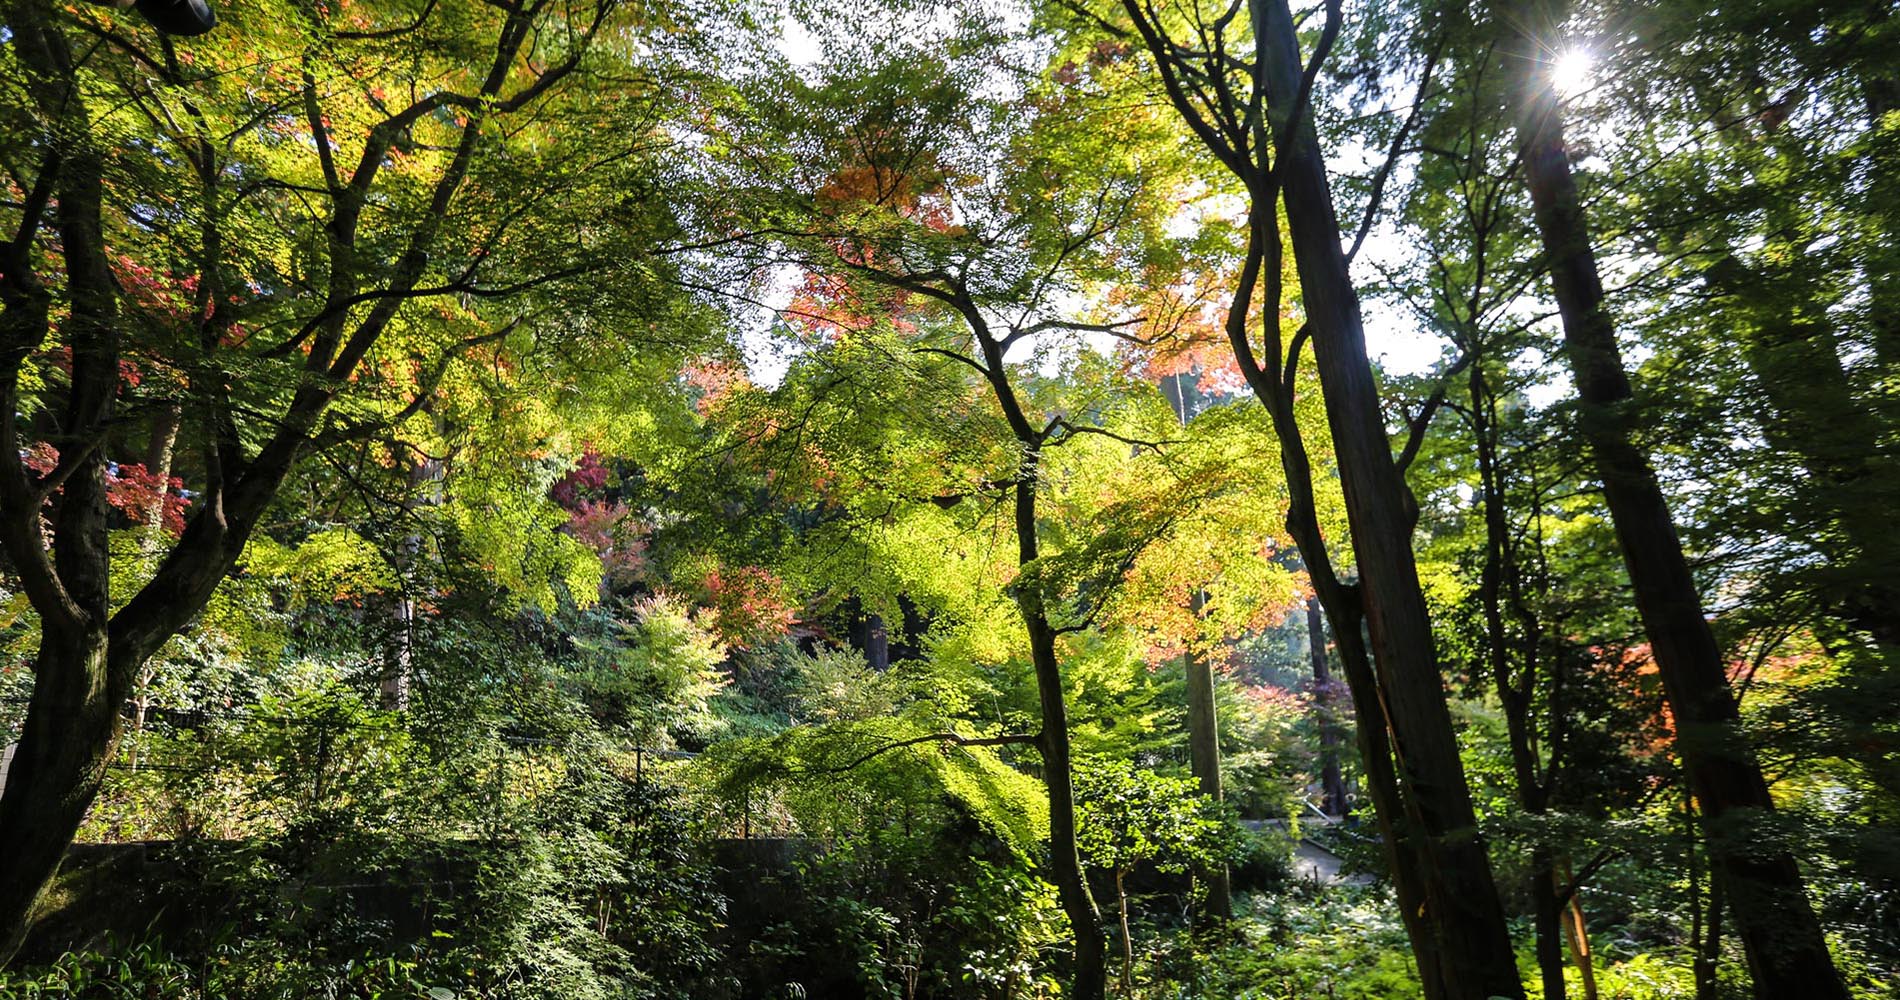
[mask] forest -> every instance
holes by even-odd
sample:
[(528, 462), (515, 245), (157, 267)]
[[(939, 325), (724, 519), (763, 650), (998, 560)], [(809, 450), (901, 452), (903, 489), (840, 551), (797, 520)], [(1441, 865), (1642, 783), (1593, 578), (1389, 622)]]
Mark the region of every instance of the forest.
[(1900, 3), (1853, 0), (0, 0), (0, 998), (555, 1000), (1876, 1000), (1900, 993)]

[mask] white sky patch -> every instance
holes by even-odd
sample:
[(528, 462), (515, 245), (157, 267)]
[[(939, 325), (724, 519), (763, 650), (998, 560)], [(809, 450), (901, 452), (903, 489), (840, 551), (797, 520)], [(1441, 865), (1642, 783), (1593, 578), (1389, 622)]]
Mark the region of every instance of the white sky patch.
[(822, 42), (819, 37), (794, 17), (787, 15), (781, 22), (781, 32), (773, 46), (795, 66), (802, 67), (809, 66), (821, 60), (824, 54)]
[(751, 311), (751, 320), (739, 332), (740, 346), (749, 378), (754, 384), (775, 389), (782, 381), (792, 361), (805, 348), (785, 336), (778, 330), (781, 316), (790, 305), (802, 280), (801, 270), (791, 265), (779, 265), (765, 278), (756, 294), (760, 304)]

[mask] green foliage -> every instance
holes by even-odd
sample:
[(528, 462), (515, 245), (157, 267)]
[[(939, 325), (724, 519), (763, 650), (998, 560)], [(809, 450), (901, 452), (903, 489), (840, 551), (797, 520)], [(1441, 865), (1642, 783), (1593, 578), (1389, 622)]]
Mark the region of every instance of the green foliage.
[(724, 670), (726, 647), (677, 599), (658, 594), (628, 608), (635, 624), (616, 626), (617, 635), (579, 643), (584, 667), (571, 680), (602, 724), (622, 730), (636, 741), (659, 749), (681, 740), (700, 746), (717, 734), (719, 723), (710, 705), (729, 680)]
[(1209, 802), (1198, 795), (1192, 778), (1169, 778), (1125, 763), (1097, 758), (1078, 759), (1074, 780), (1078, 811), (1077, 842), (1086, 864), (1123, 873), (1144, 862), (1152, 862), (1162, 871), (1182, 871), (1191, 863), (1212, 860), (1219, 823), (1210, 816)]
[(769, 795), (809, 835), (828, 836), (894, 824), (941, 824), (967, 819), (1023, 857), (1034, 856), (1047, 833), (1048, 810), (1040, 782), (1005, 763), (988, 747), (959, 745), (954, 730), (939, 729), (921, 708), (910, 715), (799, 726), (770, 737), (737, 740), (717, 746), (708, 752), (709, 778), (728, 800)]

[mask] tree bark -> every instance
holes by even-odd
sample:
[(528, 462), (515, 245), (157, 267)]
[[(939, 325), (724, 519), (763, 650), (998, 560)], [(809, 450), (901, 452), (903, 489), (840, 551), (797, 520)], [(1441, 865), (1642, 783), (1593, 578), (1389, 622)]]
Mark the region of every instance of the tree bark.
[(1324, 623), (1318, 596), (1310, 596), (1304, 604), (1319, 730), (1321, 765), (1322, 811), (1332, 817), (1344, 817), (1347, 813), (1347, 799), (1340, 761), (1339, 747), (1341, 742), (1326, 647)]
[[(1040, 741), (1050, 813), (1050, 860), (1061, 906), (1069, 920), (1074, 941), (1073, 996), (1080, 1000), (1102, 1000), (1105, 994), (1106, 957), (1105, 936), (1100, 915), (1089, 889), (1077, 842), (1070, 739), (1067, 726), (1066, 699), (1055, 643), (1056, 637), (1034, 586), (1024, 586), (1018, 590), (1017, 602), (1029, 636), (1032, 662), (1037, 679), (1042, 729)], [(1026, 461), (1028, 479), (1016, 486), (1016, 518), (1022, 566), (1036, 558), (1035, 509), (1035, 457)]]
[[(1177, 43), (1139, 0), (1123, 0), (1122, 7), (1154, 58), (1170, 102), (1207, 149), (1248, 186), (1248, 244), (1227, 310), (1225, 333), (1238, 367), (1272, 421), (1291, 498), (1286, 521), (1331, 626), (1357, 717), (1364, 776), (1426, 1000), (1453, 1000), (1478, 993), (1469, 973), (1473, 949), (1446, 939), (1469, 931), (1442, 932), (1471, 900), (1494, 915), (1477, 919), (1480, 938), (1503, 942), (1485, 946), (1478, 963), (1490, 969), (1477, 978), (1503, 984), (1502, 996), (1521, 997), (1487, 861), (1475, 839), (1450, 848), (1468, 877), (1473, 847), (1483, 865), (1481, 894), (1446, 899), (1439, 846), (1476, 830), (1448, 828), (1412, 801), (1415, 793), (1440, 802), (1446, 796), (1469, 798), (1461, 772), (1448, 785), (1442, 773), (1415, 789), (1408, 782), (1430, 772), (1444, 755), (1429, 750), (1418, 769), (1407, 735), (1418, 721), (1416, 697), (1406, 699), (1403, 714), (1390, 710), (1362, 635), (1366, 624), (1365, 584), (1345, 585), (1335, 571), (1317, 516), (1312, 468), (1293, 405), (1298, 347), (1282, 356), (1281, 231), (1277, 213), (1283, 191), (1290, 211), (1305, 206), (1294, 233), (1304, 286), (1309, 270), (1326, 288), (1308, 288), (1308, 314), (1322, 356), (1322, 389), (1336, 437), (1343, 432), (1350, 447), (1340, 454), (1341, 465), (1353, 467), (1347, 502), (1356, 515), (1378, 517), (1366, 507), (1393, 500), (1388, 518), (1410, 513), (1380, 429), (1379, 455), (1367, 453), (1363, 421), (1377, 410), (1356, 302), (1347, 283), (1329, 192), (1311, 124), (1291, 135), (1290, 151), (1272, 151), (1260, 122), (1231, 122), (1202, 115), (1209, 102), (1237, 105), (1253, 99), (1234, 96), (1227, 83), (1235, 55), (1226, 51), (1198, 54), (1195, 46)], [(1254, 49), (1244, 60), (1283, 134), (1294, 109), (1304, 103), (1296, 35), (1284, 2), (1253, 0)], [(1441, 749), (1452, 741), (1435, 662), (1427, 675), (1410, 678), (1409, 695), (1430, 687), (1444, 731), (1424, 741)], [(1253, 326), (1262, 285), (1267, 287), (1256, 353)], [(1394, 636), (1383, 624), (1373, 632), (1385, 652)], [(1362, 577), (1388, 568), (1360, 556)], [(1329, 35), (1337, 26), (1338, 6), (1328, 6)], [(1404, 579), (1383, 583), (1380, 598), (1394, 585), (1403, 591)], [(1408, 548), (1401, 553), (1418, 593)], [(1390, 554), (1390, 537), (1370, 554)], [(1375, 489), (1363, 489), (1370, 462)]]
[(1570, 891), (1564, 909), (1564, 930), (1572, 960), (1579, 971), (1584, 1000), (1598, 1000), (1599, 992), (1594, 973), (1593, 956), (1581, 900), (1580, 887), (1568, 885), (1572, 875), (1567, 860), (1555, 874)]
[(59, 418), (61, 463), (76, 463), (52, 502), (50, 555), (39, 524), (42, 498), (19, 461), (16, 419), (19, 365), (49, 331), (15, 324), (47, 318), (28, 295), (28, 261), (8, 261), (7, 362), (0, 411), (6, 549), (41, 620), (33, 693), (0, 805), (0, 855), (8, 859), (0, 876), (0, 964), (10, 959), (25, 937), (41, 898), (98, 789), (119, 728), (121, 706), (129, 693), (133, 670), (109, 656), (110, 564), (104, 454), (95, 445), (110, 421), (118, 379), (118, 308), (103, 235), (103, 160), (93, 141), (66, 39), (39, 4), (21, 1), (4, 8), (12, 43), (41, 111), (55, 126), (46, 143), (63, 148), (48, 184), (58, 195), (52, 218), (64, 263), (69, 311), (60, 333), (71, 349), (71, 382)]
[[(1468, 380), (1470, 399), (1469, 419), (1474, 439), (1485, 530), (1485, 542), (1478, 594), (1484, 624), (1486, 658), (1505, 721), (1516, 796), (1526, 815), (1536, 821), (1547, 816), (1564, 744), (1555, 736), (1547, 742), (1548, 763), (1539, 759), (1534, 697), (1540, 663), (1540, 629), (1525, 607), (1523, 574), (1507, 513), (1507, 486), (1499, 455), (1500, 436), (1494, 396), (1487, 379), (1486, 357), (1474, 357)], [(1563, 1000), (1566, 993), (1562, 932), (1563, 902), (1552, 849), (1541, 841), (1533, 847), (1525, 887), (1531, 901), (1534, 948), (1546, 1000)], [(1506, 591), (1524, 634), (1514, 637), (1505, 620)], [(1561, 734), (1562, 705), (1553, 696), (1549, 730)], [(1483, 341), (1473, 332), (1468, 349), (1478, 353)], [(1562, 670), (1561, 657), (1552, 658), (1551, 670)]]
[(1532, 918), (1534, 929), (1534, 949), (1543, 988), (1543, 1000), (1565, 1000), (1566, 993), (1564, 949), (1561, 924), (1563, 913), (1562, 901), (1558, 897), (1557, 877), (1552, 852), (1540, 844), (1533, 849), (1530, 875), (1527, 886), (1532, 902)]
[(1524, 168), (1562, 322), (1564, 342), (1579, 394), (1578, 426), (1589, 444), (1676, 728), (1677, 746), (1702, 813), (1716, 883), (1724, 885), (1760, 997), (1829, 1000), (1847, 995), (1829, 954), (1794, 857), (1759, 828), (1774, 806), (1761, 771), (1739, 728), (1739, 715), (1711, 629), (1655, 473), (1634, 440), (1631, 386), (1622, 361), (1571, 167), (1557, 96), (1541, 59), (1563, 18), (1560, 7), (1527, 2), (1505, 17), (1522, 74), (1511, 92)]
[[(1373, 662), (1387, 712), (1399, 774), (1425, 866), (1425, 895), (1440, 969), (1449, 997), (1521, 997), (1524, 993), (1484, 843), (1479, 832), (1449, 714), (1431, 628), (1411, 546), (1412, 504), (1390, 450), (1366, 347), (1358, 299), (1349, 277), (1329, 182), (1310, 113), (1304, 114), (1278, 151), (1279, 171), (1306, 321), (1312, 331), (1315, 356), (1347, 508)], [(1254, 0), (1256, 32), (1265, 51), (1270, 111), (1277, 130), (1286, 131), (1305, 72), (1286, 0)]]

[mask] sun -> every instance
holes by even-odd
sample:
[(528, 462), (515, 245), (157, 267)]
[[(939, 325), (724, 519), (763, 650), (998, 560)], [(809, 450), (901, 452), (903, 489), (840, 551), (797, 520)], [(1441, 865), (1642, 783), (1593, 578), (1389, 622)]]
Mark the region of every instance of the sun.
[(1571, 97), (1586, 91), (1592, 84), (1593, 58), (1587, 49), (1570, 49), (1558, 54), (1550, 63), (1552, 85), (1561, 97)]

